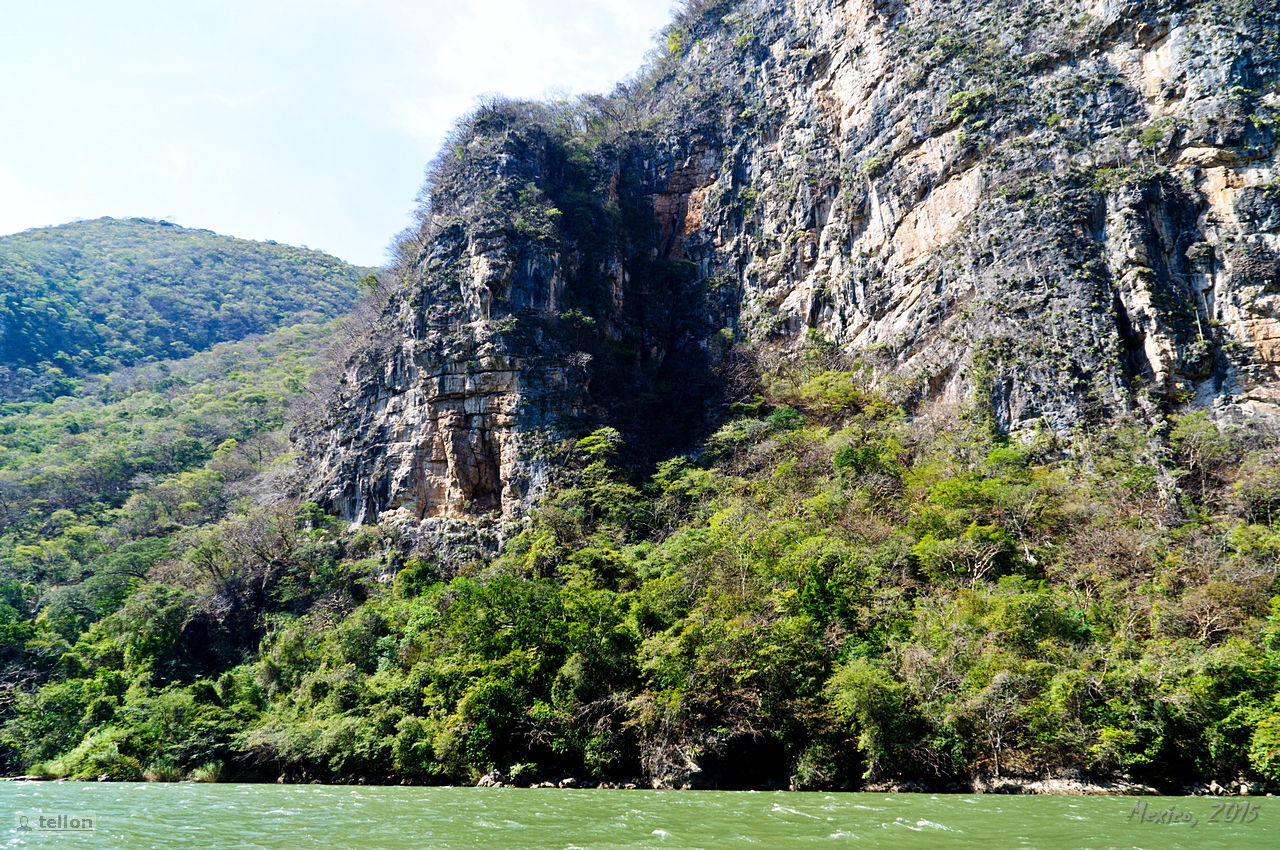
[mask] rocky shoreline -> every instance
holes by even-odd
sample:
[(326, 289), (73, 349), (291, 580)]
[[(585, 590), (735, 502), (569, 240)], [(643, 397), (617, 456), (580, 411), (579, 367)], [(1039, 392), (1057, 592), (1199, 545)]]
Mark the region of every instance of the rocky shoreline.
[[(623, 780), (585, 780), (570, 776), (523, 781), (513, 781), (500, 772), (494, 771), (479, 778), (473, 787), (573, 790), (652, 790), (675, 791), (698, 790), (784, 791), (800, 793), (806, 791), (832, 791), (847, 793), (982, 795), (1104, 796), (1225, 797), (1263, 796), (1271, 798), (1275, 794), (1265, 786), (1240, 778), (1231, 781), (1189, 782), (1173, 786), (1157, 787), (1125, 780), (1049, 779), (1022, 779), (983, 777), (947, 783), (930, 783), (910, 781), (893, 781), (870, 783), (857, 788), (821, 789), (767, 787), (744, 789), (729, 789), (678, 787), (647, 782), (639, 778)], [(0, 776), (0, 782), (48, 781), (53, 782), (95, 781), (62, 779), (39, 775)], [(356, 780), (339, 784), (362, 785), (413, 784)], [(326, 784), (315, 780), (290, 782), (281, 777), (275, 784)], [(104, 776), (95, 780), (101, 782), (116, 781)]]
[[(1052, 796), (1273, 796), (1263, 785), (1240, 778), (1231, 781), (1187, 782), (1175, 786), (1157, 787), (1127, 780), (1053, 779), (1015, 779), (1003, 777), (977, 777), (970, 780), (945, 783), (929, 783), (909, 781), (894, 781), (870, 783), (857, 788), (839, 788), (840, 792), (884, 793), (1037, 795)], [(484, 788), (586, 789), (607, 790), (720, 790), (711, 788), (697, 789), (648, 783), (640, 779), (596, 782), (569, 777), (515, 783), (499, 772), (491, 772), (477, 780), (475, 787)], [(786, 790), (795, 792), (826, 789), (770, 787), (744, 790), (768, 791)]]

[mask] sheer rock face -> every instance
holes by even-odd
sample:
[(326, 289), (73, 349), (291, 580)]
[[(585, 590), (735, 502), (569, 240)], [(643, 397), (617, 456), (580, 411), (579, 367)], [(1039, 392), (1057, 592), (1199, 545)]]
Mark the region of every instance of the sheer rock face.
[(871, 350), (934, 397), (988, 399), (1001, 427), (1071, 429), (1116, 412), (1194, 404), (1225, 418), (1275, 414), (1280, 397), (1280, 182), (1276, 173), (1280, 12), (1271, 0), (991, 0), (746, 0), (708, 3), (679, 30), (680, 54), (658, 65), (652, 86), (634, 94), (631, 127), (592, 148), (510, 115), (479, 117), (442, 167), (423, 228), (375, 344), (350, 365), (329, 427), (313, 434), (318, 493), (352, 520), (370, 521), (393, 509), (421, 518), (520, 513), (537, 496), (557, 440), (601, 424), (624, 424), (668, 449), (695, 431), (718, 380), (714, 367), (720, 328), (753, 342), (796, 347), (816, 333), (848, 350)]
[[(441, 162), (420, 234), (405, 244), (402, 280), (364, 351), (348, 365), (328, 420), (299, 435), (313, 457), (311, 495), (352, 522), (374, 522), (393, 513), (398, 519), (439, 520), (422, 526), (433, 535), (459, 517), (519, 518), (546, 480), (548, 464), (564, 438), (596, 423), (642, 416), (646, 400), (681, 394), (690, 405), (680, 418), (652, 423), (654, 432), (681, 432), (701, 417), (701, 400), (712, 395), (706, 354), (708, 317), (695, 275), (676, 260), (671, 234), (662, 235), (654, 210), (682, 177), (663, 177), (669, 159), (635, 163), (631, 146), (603, 149), (593, 158), (574, 158), (563, 141), (532, 125), (520, 111), (502, 107), (485, 112), (472, 123), (451, 159)], [(623, 172), (634, 167), (643, 175), (623, 189)]]
[[(320, 431), (305, 435), (319, 452), (317, 496), (351, 521), (373, 522), (389, 510), (419, 520), (512, 512), (534, 492), (543, 475), (521, 433), (535, 429), (547, 411), (538, 409), (538, 400), (551, 401), (568, 383), (554, 370), (538, 370), (522, 353), (504, 345), (495, 328), (495, 317), (509, 314), (517, 302), (536, 310), (554, 308), (555, 259), (533, 253), (518, 258), (499, 228), (482, 219), (476, 195), (485, 187), (459, 186), (457, 194), (441, 196), (405, 273), (366, 349), (349, 366), (340, 383), (336, 409)], [(542, 163), (538, 146), (510, 144), (486, 152), (485, 184), (495, 186), (533, 182)]]

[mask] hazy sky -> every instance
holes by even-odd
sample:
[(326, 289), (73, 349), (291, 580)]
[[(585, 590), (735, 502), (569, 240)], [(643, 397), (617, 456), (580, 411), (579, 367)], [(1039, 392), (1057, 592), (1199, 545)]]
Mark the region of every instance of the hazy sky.
[(240, 236), (308, 245), (359, 263), (381, 264), (393, 236), (406, 225), (426, 166), (452, 122), (486, 92), (538, 98), (550, 92), (604, 91), (639, 67), (657, 29), (667, 21), (673, 0), (16, 0), (6, 4), (0, 35), (0, 233), (106, 215), (152, 217)]

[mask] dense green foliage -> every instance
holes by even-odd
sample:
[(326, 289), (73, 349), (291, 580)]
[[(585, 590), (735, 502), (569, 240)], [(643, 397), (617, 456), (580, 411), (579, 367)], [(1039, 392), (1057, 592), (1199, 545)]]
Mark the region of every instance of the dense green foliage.
[(325, 321), (336, 317), (353, 306), (362, 271), (320, 252), (272, 243), (253, 242), (154, 221), (104, 218), (0, 237), (0, 399), (48, 399), (71, 391), (83, 375), (109, 373), (123, 366), (183, 357), (221, 343), (292, 324)]
[[(977, 776), (1124, 775), (1158, 784), (1241, 775), (1279, 781), (1280, 676), (1276, 440), (1255, 430), (1221, 429), (1199, 412), (1176, 416), (1154, 432), (1124, 421), (1066, 439), (1048, 433), (1012, 440), (994, 433), (982, 410), (915, 409), (913, 387), (814, 347), (805, 358), (761, 370), (772, 376), (694, 456), (671, 459), (640, 479), (618, 465), (626, 436), (605, 428), (569, 447), (575, 462), (533, 520), (501, 553), (448, 573), (389, 528), (341, 529), (312, 506), (279, 505), (164, 537), (166, 551), (129, 550), (156, 565), (88, 618), (72, 623), (38, 600), (29, 560), (6, 585), (7, 657), (27, 678), (10, 677), (4, 738), (9, 769), (87, 776), (464, 781), (496, 768), (518, 782), (570, 773), (601, 778), (651, 777), (671, 784), (836, 786), (896, 778), (943, 782)], [(69, 525), (56, 540), (72, 560), (85, 546)], [(210, 509), (198, 487), (180, 497), (193, 518)], [(160, 545), (143, 534), (131, 546)]]
[[(135, 648), (120, 650), (132, 660), (141, 647), (172, 642), (175, 629), (190, 625), (180, 618), (181, 591), (148, 588), (147, 582), (164, 576), (176, 554), (189, 548), (201, 529), (282, 489), (276, 470), (287, 470), (286, 414), (305, 394), (309, 375), (332, 340), (334, 327), (294, 326), (262, 338), (222, 344), (185, 360), (165, 362), (114, 374), (94, 384), (94, 391), (48, 403), (18, 403), (0, 406), (0, 687), (5, 704), (32, 684), (74, 673), (72, 645), (87, 633), (103, 633), (129, 611), (149, 621), (136, 632), (111, 634)], [(174, 665), (200, 665), (209, 670), (228, 663), (227, 654), (255, 648), (253, 633), (209, 640)]]

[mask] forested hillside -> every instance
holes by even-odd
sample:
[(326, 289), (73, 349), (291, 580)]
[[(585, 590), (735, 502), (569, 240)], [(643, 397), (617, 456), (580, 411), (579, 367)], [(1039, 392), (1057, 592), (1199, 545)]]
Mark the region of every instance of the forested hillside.
[(253, 242), (151, 220), (102, 218), (0, 237), (0, 399), (48, 399), (75, 390), (79, 378), (141, 363), (184, 357), (217, 344), (291, 324), (326, 321), (348, 310), (355, 301), (358, 279), (366, 272), (320, 252), (273, 243)]
[[(169, 472), (123, 501), (104, 492), (88, 516), (60, 506), (6, 553), (5, 769), (69, 777), (466, 782), (492, 771), (520, 784), (559, 778), (719, 787), (852, 787), (885, 780), (962, 787), (973, 778), (1122, 777), (1172, 790), (1216, 778), (1280, 779), (1280, 607), (1275, 606), (1280, 500), (1275, 434), (1249, 427), (1219, 429), (1202, 413), (1177, 416), (1155, 432), (1134, 420), (1065, 440), (1046, 431), (1027, 441), (1003, 437), (982, 405), (920, 405), (913, 386), (815, 342), (800, 360), (761, 362), (767, 381), (740, 388), (736, 412), (695, 454), (672, 458), (647, 475), (625, 469), (626, 436), (606, 428), (564, 447), (568, 467), (529, 525), (500, 555), (445, 563), (392, 523), (351, 532), (309, 504), (253, 502), (251, 475), (278, 446), (239, 413), (194, 402), (208, 391), (151, 389), (126, 406), (101, 408), (103, 426), (163, 404), (192, 411), (191, 441), (220, 424), (187, 472)], [(81, 412), (44, 411), (40, 427), (72, 444)]]
[[(210, 352), (114, 374), (95, 386), (95, 392), (50, 402), (0, 405), (0, 694), (1, 711), (10, 716), (26, 688), (67, 674), (68, 648), (92, 625), (121, 608), (152, 580), (185, 584), (177, 559), (202, 532), (230, 513), (270, 509), (289, 488), (288, 439), (283, 427), (289, 408), (306, 402), (308, 380), (322, 353), (332, 347), (336, 328), (332, 325), (291, 326), (269, 336), (215, 346)], [(204, 645), (199, 652), (224, 652), (225, 647)]]
[(94, 394), (61, 398), (54, 402), (0, 406), (0, 567), (3, 577), (38, 588), (47, 621), (75, 624), (101, 610), (109, 611), (169, 548), (168, 539), (185, 528), (220, 518), (237, 499), (246, 497), (245, 482), (259, 470), (286, 455), (290, 448), (283, 427), (289, 407), (299, 402), (320, 352), (328, 346), (333, 326), (299, 325), (239, 343), (224, 343), (185, 360), (164, 362), (117, 376)]

